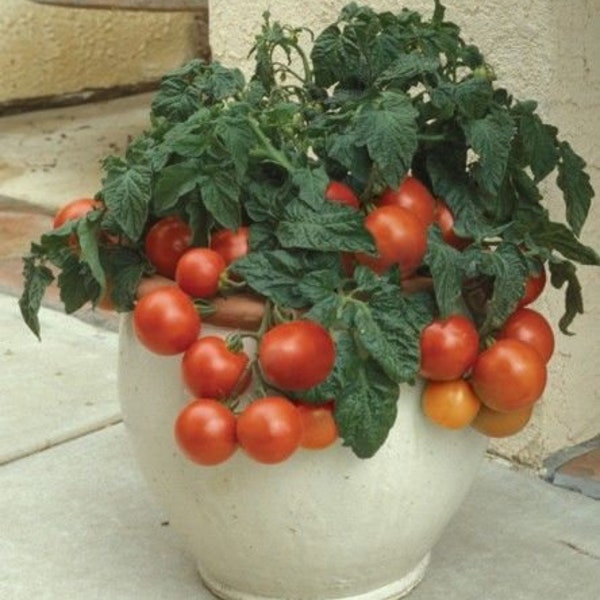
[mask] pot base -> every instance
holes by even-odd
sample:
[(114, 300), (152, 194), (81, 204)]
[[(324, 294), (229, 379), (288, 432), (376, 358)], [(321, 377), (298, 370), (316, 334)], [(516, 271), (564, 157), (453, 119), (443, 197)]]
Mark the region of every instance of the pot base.
[[(310, 600), (395, 600), (406, 596), (422, 581), (430, 561), (430, 552), (418, 563), (415, 568), (401, 578), (393, 582), (372, 590), (356, 595), (331, 598), (315, 598)], [(281, 600), (272, 597), (253, 594), (232, 588), (213, 579), (199, 569), (199, 574), (206, 588), (217, 597), (223, 600)], [(297, 600), (292, 596), (286, 595), (286, 600)], [(306, 596), (301, 595), (302, 600), (306, 600)]]

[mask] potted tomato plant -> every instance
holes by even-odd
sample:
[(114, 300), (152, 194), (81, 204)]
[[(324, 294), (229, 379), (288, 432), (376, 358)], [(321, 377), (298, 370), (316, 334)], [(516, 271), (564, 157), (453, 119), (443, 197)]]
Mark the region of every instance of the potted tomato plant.
[[(73, 206), (24, 258), (25, 289), (20, 304), (26, 322), (39, 337), (38, 311), (45, 288), (57, 277), (66, 312), (109, 301), (121, 314), (119, 382), (125, 420), (146, 476), (192, 549), (205, 583), (221, 597), (325, 598), (398, 596), (407, 593), (423, 576), (430, 550), (467, 491), (490, 437), (510, 435), (525, 427), (543, 393), (555, 340), (551, 325), (529, 305), (543, 292), (548, 276), (554, 288), (565, 289), (565, 314), (557, 326), (565, 333), (583, 304), (575, 264), (600, 265), (598, 253), (578, 240), (594, 194), (583, 161), (538, 114), (535, 101), (520, 101), (495, 83), (493, 72), (476, 46), (466, 43), (438, 0), (430, 19), (405, 8), (395, 15), (350, 3), (305, 51), (306, 30), (265, 19), (253, 49), (257, 70), (247, 82), (239, 69), (194, 60), (164, 78), (151, 106), (151, 128), (130, 143), (124, 155), (107, 157), (102, 185), (95, 199)], [(552, 177), (564, 195), (566, 221), (552, 221), (538, 186)]]

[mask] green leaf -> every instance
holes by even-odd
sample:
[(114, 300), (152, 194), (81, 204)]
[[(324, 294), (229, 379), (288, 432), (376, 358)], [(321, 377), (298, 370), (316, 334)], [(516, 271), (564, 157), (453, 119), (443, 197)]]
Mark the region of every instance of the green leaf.
[(463, 263), (463, 254), (445, 242), (438, 227), (430, 227), (428, 233), (428, 241), (427, 252), (423, 262), (429, 266), (433, 280), (435, 295), (441, 318), (459, 313), (466, 314), (467, 310), (462, 295)]
[(539, 246), (559, 252), (563, 257), (585, 265), (600, 265), (600, 257), (594, 249), (579, 242), (572, 231), (565, 224), (547, 221), (538, 224), (538, 227), (530, 232), (531, 239)]
[(233, 271), (241, 276), (254, 291), (267, 297), (277, 304), (291, 308), (304, 308), (312, 304), (303, 294), (297, 283), (311, 272), (326, 269), (335, 269), (339, 263), (339, 259), (334, 255), (305, 252), (296, 252), (292, 254), (284, 250), (252, 252), (232, 264)]
[(319, 87), (328, 88), (337, 82), (353, 78), (359, 71), (361, 59), (361, 52), (355, 41), (344, 35), (337, 25), (330, 25), (316, 39), (311, 52), (315, 83)]
[(126, 236), (135, 241), (139, 240), (144, 230), (148, 216), (151, 193), (152, 172), (150, 168), (144, 165), (136, 165), (128, 166), (122, 160), (112, 160), (105, 163), (107, 174), (103, 181), (102, 197), (107, 208)]
[(329, 202), (322, 199), (320, 210), (316, 211), (297, 200), (287, 206), (283, 216), (276, 230), (276, 234), (282, 246), (290, 248), (301, 248), (326, 252), (335, 252), (339, 251), (375, 253), (376, 249), (372, 237), (364, 227), (362, 214), (349, 207), (339, 203)]
[(479, 250), (469, 248), (463, 254), (463, 261), (473, 270), (470, 274), (467, 270), (466, 275), (470, 277), (477, 274), (482, 274), (493, 278), (493, 293), (487, 304), (485, 318), (480, 327), (480, 334), (484, 337), (499, 329), (514, 310), (519, 300), (523, 297), (525, 289), (525, 282), (529, 274), (529, 266), (524, 255), (515, 244), (507, 243), (500, 243), (494, 252), (483, 253)]
[(479, 77), (472, 77), (459, 82), (453, 89), (453, 96), (460, 113), (466, 117), (479, 119), (484, 117), (489, 108), (493, 98), (493, 89), (491, 84), (487, 79)]
[(316, 210), (320, 210), (324, 206), (325, 192), (329, 183), (329, 179), (323, 166), (315, 169), (307, 168), (302, 168), (297, 170), (293, 173), (292, 180), (293, 184), (298, 187), (298, 197), (309, 207)]
[(62, 269), (58, 277), (58, 285), (60, 289), (60, 298), (65, 308), (66, 314), (72, 314), (88, 302), (96, 300), (100, 295), (101, 290), (99, 285), (93, 276), (88, 265), (82, 262), (73, 254), (69, 258), (63, 265)]
[(153, 193), (153, 204), (155, 212), (159, 215), (166, 215), (172, 212), (177, 203), (179, 198), (195, 189), (202, 179), (200, 166), (198, 160), (189, 160), (179, 163), (173, 164), (162, 169), (156, 181)]
[(38, 315), (42, 300), (48, 286), (54, 281), (54, 277), (50, 269), (44, 265), (38, 264), (33, 256), (23, 257), (23, 268), (24, 286), (22, 294), (19, 300), (19, 305), (22, 317), (27, 325), (37, 338), (41, 340), (39, 319)]
[(200, 185), (202, 200), (209, 213), (225, 228), (237, 230), (241, 224), (241, 218), (240, 189), (239, 185), (235, 178), (227, 171), (221, 171), (210, 176), (206, 176), (202, 178)]
[(398, 56), (394, 62), (380, 74), (375, 82), (375, 86), (390, 86), (394, 88), (404, 88), (411, 80), (417, 76), (422, 76), (426, 74), (435, 72), (440, 66), (438, 59), (411, 53)]
[(391, 187), (397, 187), (400, 183), (410, 168), (412, 160), (418, 145), (416, 119), (418, 114), (408, 96), (397, 92), (387, 91), (381, 93), (378, 99), (364, 106), (356, 118), (356, 135), (367, 148), (371, 157), (379, 169), (386, 183)]
[(584, 308), (581, 284), (578, 279), (576, 273), (577, 270), (575, 265), (568, 261), (550, 261), (551, 281), (553, 287), (560, 289), (566, 284), (567, 286), (565, 294), (565, 312), (559, 322), (559, 327), (562, 333), (569, 335), (574, 335), (568, 330), (570, 326), (577, 314), (584, 314)]
[(355, 346), (348, 342), (341, 344), (338, 338), (336, 347), (345, 365), (344, 382), (343, 388), (335, 398), (335, 417), (344, 446), (350, 446), (357, 457), (365, 459), (372, 457), (385, 442), (397, 416), (397, 404), (399, 393), (399, 386), (388, 378), (376, 363), (369, 359), (361, 360)]
[(538, 115), (530, 112), (526, 112), (518, 119), (519, 127), (519, 135), (527, 161), (529, 163), (536, 182), (539, 182), (554, 170), (558, 162), (557, 139), (556, 140), (557, 129), (544, 124)]
[(560, 160), (558, 170), (557, 184), (563, 192), (566, 205), (566, 213), (567, 221), (578, 238), (587, 218), (594, 193), (590, 183), (590, 177), (584, 170), (586, 166), (585, 161), (575, 153), (566, 141), (560, 144)]
[(121, 246), (110, 246), (101, 255), (102, 264), (109, 280), (112, 284), (112, 291), (110, 296), (119, 311), (128, 311), (133, 309), (136, 298), (137, 288), (148, 266), (144, 258), (134, 249)]
[(238, 178), (242, 178), (245, 174), (248, 167), (249, 158), (252, 150), (256, 147), (257, 143), (256, 136), (247, 119), (243, 116), (224, 116), (219, 119), (215, 125), (215, 134), (219, 137), (234, 165), (236, 173)]
[[(399, 386), (387, 377), (377, 363), (363, 353), (350, 332), (344, 328), (333, 331), (336, 348), (336, 361), (332, 374), (324, 383), (303, 394), (303, 400), (319, 403), (331, 399), (335, 400), (335, 417), (344, 446), (350, 446), (355, 454), (360, 458), (368, 458), (374, 455), (386, 440), (390, 430), (396, 420)], [(352, 313), (352, 305), (346, 305), (345, 311)]]
[(511, 145), (515, 130), (513, 120), (509, 113), (495, 108), (485, 118), (465, 121), (463, 127), (469, 143), (478, 156), (481, 167), (480, 183), (490, 194), (495, 195), (499, 190), (506, 172)]
[(93, 213), (86, 218), (79, 220), (77, 227), (77, 235), (81, 251), (80, 260), (88, 266), (91, 275), (99, 285), (99, 296), (101, 296), (106, 288), (106, 276), (102, 265), (100, 261), (98, 239), (100, 228), (99, 213)]

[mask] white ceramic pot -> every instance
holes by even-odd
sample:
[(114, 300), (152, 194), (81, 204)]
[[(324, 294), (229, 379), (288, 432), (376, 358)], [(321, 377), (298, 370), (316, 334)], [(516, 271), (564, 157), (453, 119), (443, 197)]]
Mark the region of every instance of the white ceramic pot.
[[(186, 539), (205, 585), (218, 596), (228, 599), (324, 600), (342, 598), (381, 600), (405, 596), (423, 577), (433, 547), (467, 493), (483, 457), (487, 439), (472, 430), (446, 431), (425, 421), (420, 408), (420, 387), (401, 387), (398, 418), (383, 448), (371, 460), (358, 460), (350, 450), (339, 445), (323, 451), (300, 450), (285, 463), (269, 466), (256, 463), (239, 450), (232, 459), (217, 467), (198, 467), (182, 456), (173, 439), (173, 424), (177, 415), (189, 399), (180, 380), (180, 357), (162, 357), (151, 354), (136, 341), (129, 315), (124, 317), (120, 329), (119, 390), (125, 422), (144, 476), (167, 513), (174, 528)], [(204, 325), (203, 334), (225, 335), (230, 331)]]

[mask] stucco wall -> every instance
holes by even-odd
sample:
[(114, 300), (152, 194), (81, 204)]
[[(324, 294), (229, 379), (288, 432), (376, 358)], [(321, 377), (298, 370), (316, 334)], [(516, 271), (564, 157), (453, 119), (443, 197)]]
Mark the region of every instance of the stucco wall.
[[(543, 117), (558, 126), (562, 134), (587, 160), (594, 187), (600, 193), (600, 118), (600, 7), (597, 0), (544, 0), (492, 2), (466, 2), (462, 0), (446, 0), (447, 17), (462, 26), (465, 37), (479, 46), (495, 68), (500, 84), (509, 88), (517, 97), (538, 99)], [(557, 350), (550, 367), (550, 383), (546, 395), (536, 408), (534, 422), (521, 434), (492, 446), (499, 453), (530, 465), (539, 466), (545, 456), (561, 448), (578, 443), (597, 435), (600, 429), (600, 369), (598, 365), (600, 330), (600, 273), (598, 269), (580, 267), (579, 272), (584, 288), (586, 315), (578, 318), (573, 328), (577, 335), (572, 337), (557, 334)], [(247, 71), (251, 67), (245, 56), (260, 25), (262, 12), (269, 8), (274, 19), (294, 24), (304, 24), (317, 31), (333, 18), (346, 1), (318, 0), (280, 0), (276, 1), (210, 0), (211, 24), (210, 39), (214, 58), (227, 64), (241, 66)], [(401, 6), (430, 12), (434, 3), (428, 0), (372, 0), (368, 3), (377, 10), (396, 10)], [(537, 306), (556, 324), (562, 313), (563, 292), (551, 291)], [(597, 247), (600, 239), (600, 209), (596, 201), (583, 234), (584, 241)], [(562, 202), (553, 189), (548, 188), (547, 201), (551, 211), (562, 213)]]
[(2, 0), (0, 12), (0, 103), (42, 96), (59, 95), (89, 89), (114, 87), (156, 80), (166, 71), (182, 63), (198, 52), (198, 29), (190, 13), (151, 13), (139, 11), (80, 9), (40, 5), (24, 0)]

